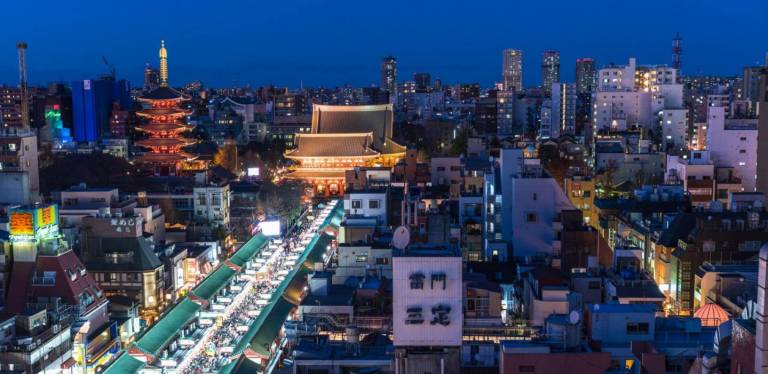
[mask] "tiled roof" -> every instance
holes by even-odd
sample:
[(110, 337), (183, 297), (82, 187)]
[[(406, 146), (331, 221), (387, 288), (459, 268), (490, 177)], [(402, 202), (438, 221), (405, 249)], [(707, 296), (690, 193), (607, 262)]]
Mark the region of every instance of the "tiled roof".
[(379, 153), (371, 149), (372, 139), (372, 133), (350, 133), (348, 134), (296, 134), (294, 140), (297, 146), (294, 150), (288, 152), (285, 157), (356, 157), (363, 156), (374, 157), (379, 155)]
[[(89, 268), (97, 270), (135, 271), (154, 270), (163, 265), (150, 246), (149, 241), (142, 237), (128, 238), (98, 238), (92, 237), (88, 243), (89, 250), (86, 259)], [(103, 261), (106, 253), (127, 253), (132, 254), (131, 261), (116, 263)]]
[(162, 86), (148, 93), (141, 97), (141, 99), (150, 100), (180, 100), (184, 98), (183, 94), (173, 88)]
[[(100, 295), (98, 286), (89, 273), (81, 273), (86, 269), (73, 251), (69, 250), (57, 256), (38, 256), (36, 262), (18, 262), (14, 263), (9, 287), (8, 304), (7, 310), (17, 313), (22, 311), (26, 302), (30, 296), (35, 297), (61, 297), (68, 305), (79, 305), (82, 294), (86, 293), (94, 297), (94, 303), (88, 306), (90, 307), (98, 305), (106, 300), (104, 296)], [(32, 284), (32, 277), (35, 272), (39, 274), (46, 272), (52, 272), (56, 274), (52, 285), (43, 285), (39, 286)]]
[(392, 138), (393, 124), (393, 110), (391, 105), (387, 104), (383, 105), (343, 106), (321, 105), (313, 105), (312, 132), (317, 134), (358, 133), (371, 132), (373, 135), (374, 149), (382, 150), (387, 140)]

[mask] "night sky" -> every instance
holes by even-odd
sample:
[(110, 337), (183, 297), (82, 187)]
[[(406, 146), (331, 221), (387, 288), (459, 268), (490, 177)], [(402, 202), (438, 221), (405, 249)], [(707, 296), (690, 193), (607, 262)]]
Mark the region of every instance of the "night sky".
[(541, 52), (550, 48), (561, 52), (561, 71), (565, 80), (573, 80), (576, 57), (595, 57), (599, 66), (612, 62), (623, 64), (632, 55), (642, 64), (669, 64), (671, 60), (671, 40), (677, 30), (683, 35), (683, 69), (686, 74), (740, 75), (741, 67), (762, 62), (768, 47), (768, 0), (702, 0), (634, 1), (609, 0), (463, 1), (392, 0), (322, 1), (317, 0), (163, 1), (92, 1), (38, 1), (12, 0), (3, 2), (0, 41), (0, 83), (17, 85), (16, 40), (28, 41), (29, 80), (34, 84), (92, 78), (107, 72), (102, 55), (115, 65), (119, 76), (141, 85), (144, 62), (156, 64), (160, 39), (165, 39), (169, 52), (170, 80), (173, 86), (200, 79), (206, 86), (256, 85), (307, 86), (367, 85), (379, 83), (379, 58), (392, 53), (399, 61), (399, 80), (411, 79), (413, 72), (427, 72), (448, 82), (479, 82), (485, 87), (500, 79), (502, 49), (515, 47), (524, 51), (524, 84), (539, 84)]

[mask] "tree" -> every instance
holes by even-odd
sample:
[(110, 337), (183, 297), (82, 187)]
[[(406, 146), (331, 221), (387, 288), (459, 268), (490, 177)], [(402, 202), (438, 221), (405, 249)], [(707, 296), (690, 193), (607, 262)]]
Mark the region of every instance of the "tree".
[(165, 217), (165, 223), (172, 224), (181, 223), (179, 220), (179, 215), (174, 205), (172, 200), (169, 198), (164, 198), (158, 202), (158, 204)]
[(228, 140), (223, 147), (220, 148), (214, 156), (213, 162), (217, 165), (222, 167), (234, 174), (239, 175), (241, 171), (240, 166), (238, 163), (238, 151), (237, 146), (234, 141)]
[(452, 156), (458, 156), (466, 154), (468, 144), (468, 140), (471, 135), (469, 128), (462, 128), (454, 139), (447, 153)]

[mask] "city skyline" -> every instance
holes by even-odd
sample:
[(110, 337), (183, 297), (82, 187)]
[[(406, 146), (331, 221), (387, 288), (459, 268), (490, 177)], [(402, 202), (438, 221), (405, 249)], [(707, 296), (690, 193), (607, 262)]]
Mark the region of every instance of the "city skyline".
[[(27, 24), (11, 19), (6, 25), (11, 31), (0, 36), (0, 55), (0, 84), (15, 85), (18, 81), (14, 44), (20, 39), (28, 42), (29, 78), (32, 85), (92, 78), (107, 73), (102, 56), (117, 68), (117, 75), (139, 86), (145, 62), (154, 62), (157, 42), (166, 39), (173, 71), (172, 86), (198, 80), (211, 87), (276, 84), (291, 87), (305, 86), (378, 85), (380, 73), (380, 59), (391, 54), (398, 59), (398, 81), (411, 80), (414, 72), (428, 72), (446, 82), (478, 82), (485, 87), (501, 80), (502, 50), (510, 48), (523, 50), (524, 86), (537, 85), (541, 80), (539, 68), (542, 51), (560, 51), (562, 79), (573, 82), (576, 58), (594, 57), (598, 68), (612, 63), (623, 64), (630, 56), (645, 64), (672, 64), (672, 38), (679, 31), (683, 39), (683, 74), (739, 75), (742, 66), (763, 63), (768, 36), (760, 32), (760, 18), (768, 12), (768, 4), (755, 0), (742, 0), (740, 6), (717, 10), (721, 17), (740, 17), (742, 27), (723, 30), (700, 25), (711, 13), (701, 2), (681, 1), (666, 5), (669, 9), (657, 16), (676, 14), (676, 21), (651, 26), (637, 11), (634, 16), (624, 6), (598, 1), (578, 6), (565, 1), (547, 5), (547, 18), (522, 16), (518, 14), (541, 14), (545, 9), (533, 4), (486, 4), (478, 6), (439, 6), (431, 1), (414, 5), (402, 14), (405, 3), (393, 2), (386, 8), (342, 2), (303, 1), (290, 4), (270, 4), (259, 7), (238, 1), (198, 14), (204, 3), (195, 1), (182, 8), (172, 4), (152, 4), (152, 13), (141, 2), (104, 18), (103, 9), (87, 4), (74, 4), (63, 11), (54, 5), (7, 4), (10, 14), (35, 14), (47, 22)], [(542, 22), (558, 23), (558, 28), (540, 27)], [(466, 20), (461, 27), (445, 27), (462, 19)], [(728, 55), (728, 59), (714, 59), (713, 55)], [(599, 18), (601, 22), (586, 22), (582, 20)], [(573, 28), (569, 34), (556, 31)], [(623, 17), (611, 16), (618, 10)]]

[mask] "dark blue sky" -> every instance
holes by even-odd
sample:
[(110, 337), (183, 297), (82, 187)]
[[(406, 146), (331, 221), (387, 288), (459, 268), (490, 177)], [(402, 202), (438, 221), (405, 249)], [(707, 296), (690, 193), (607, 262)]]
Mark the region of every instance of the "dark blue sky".
[(586, 0), (486, 1), (368, 0), (346, 1), (294, 0), (168, 1), (158, 0), (104, 1), (86, 0), (68, 1), (12, 0), (2, 5), (4, 15), (0, 37), (0, 83), (17, 84), (15, 41), (22, 39), (29, 43), (28, 62), (30, 79), (35, 85), (52, 81), (91, 78), (106, 71), (101, 55), (116, 66), (118, 75), (140, 85), (144, 62), (156, 64), (159, 39), (165, 39), (169, 50), (170, 82), (177, 86), (198, 78), (207, 86), (278, 84), (296, 88), (303, 79), (305, 85), (379, 84), (379, 58), (392, 53), (399, 59), (399, 80), (410, 79), (414, 72), (425, 71), (448, 82), (479, 82), (486, 87), (500, 78), (501, 52), (505, 47), (524, 50), (524, 82), (529, 85), (540, 82), (539, 62), (542, 50), (553, 49), (561, 51), (561, 72), (567, 80), (572, 79), (576, 57), (593, 56), (600, 66), (612, 62), (623, 63), (632, 55), (642, 64), (669, 64), (671, 40), (676, 30), (684, 37), (684, 72), (688, 74), (739, 74), (742, 66), (761, 62), (768, 47), (768, 0), (679, 0), (657, 1)]

